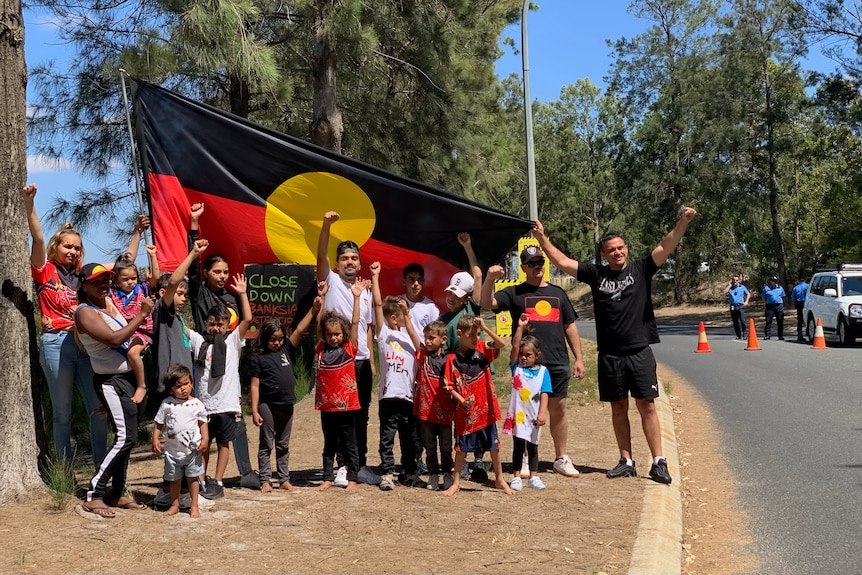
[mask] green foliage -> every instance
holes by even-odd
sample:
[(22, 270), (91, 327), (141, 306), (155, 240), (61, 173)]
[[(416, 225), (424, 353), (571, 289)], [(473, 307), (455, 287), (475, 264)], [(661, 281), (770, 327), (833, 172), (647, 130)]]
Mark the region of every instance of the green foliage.
[(42, 478), (45, 484), (54, 507), (57, 510), (62, 510), (66, 508), (74, 496), (77, 485), (75, 474), (75, 469), (60, 458), (52, 448), (51, 454), (46, 461), (41, 471)]

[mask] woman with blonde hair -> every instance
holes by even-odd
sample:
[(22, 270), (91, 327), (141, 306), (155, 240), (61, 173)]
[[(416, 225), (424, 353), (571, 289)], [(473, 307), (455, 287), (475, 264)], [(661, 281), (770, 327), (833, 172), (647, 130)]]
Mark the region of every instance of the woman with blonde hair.
[[(32, 276), (36, 284), (42, 331), (40, 338), (40, 360), (50, 392), (52, 407), (53, 437), (58, 458), (70, 464), (74, 455), (71, 443), (71, 430), (73, 389), (77, 387), (89, 416), (91, 446), (95, 467), (99, 466), (106, 454), (107, 428), (106, 412), (96, 393), (93, 383), (93, 371), (88, 357), (75, 342), (75, 314), (81, 282), (78, 273), (83, 261), (84, 252), (81, 235), (69, 222), (65, 223), (54, 233), (46, 244), (34, 203), (37, 188), (35, 184), (28, 184), (22, 192), (32, 243), (30, 260)], [(150, 225), (147, 217), (138, 217), (129, 248), (135, 257), (143, 229)]]

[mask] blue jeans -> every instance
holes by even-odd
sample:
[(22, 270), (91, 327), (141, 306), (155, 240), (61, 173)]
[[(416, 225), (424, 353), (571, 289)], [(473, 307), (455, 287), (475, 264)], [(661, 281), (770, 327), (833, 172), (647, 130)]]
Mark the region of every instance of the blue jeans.
[(49, 389), (52, 405), (54, 443), (58, 456), (68, 463), (72, 461), (71, 430), (73, 387), (77, 387), (90, 419), (90, 435), (94, 464), (98, 468), (105, 456), (108, 431), (107, 414), (96, 392), (93, 379), (94, 373), (88, 356), (78, 349), (72, 333), (67, 332), (49, 333), (41, 334), (40, 361)]

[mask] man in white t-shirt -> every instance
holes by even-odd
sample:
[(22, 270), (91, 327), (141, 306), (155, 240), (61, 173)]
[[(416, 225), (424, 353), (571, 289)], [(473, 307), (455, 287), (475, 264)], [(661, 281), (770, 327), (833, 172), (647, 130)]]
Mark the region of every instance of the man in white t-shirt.
[[(326, 282), (328, 286), (324, 307), (325, 311), (334, 310), (349, 319), (352, 315), (354, 301), (351, 287), (357, 280), (361, 267), (359, 249), (356, 243), (351, 241), (344, 241), (338, 244), (336, 251), (335, 271), (333, 271), (328, 251), (331, 227), (339, 218), (339, 214), (333, 210), (324, 214), (318, 245), (317, 258), (317, 280)], [(371, 294), (366, 290), (360, 298), (360, 312), (358, 348), (355, 365), (360, 405), (360, 412), (356, 419), (356, 434), (361, 468), (367, 464), (367, 425), (374, 373), (370, 352), (372, 348), (370, 327), (373, 323)], [(347, 486), (346, 469), (339, 468), (334, 484)]]

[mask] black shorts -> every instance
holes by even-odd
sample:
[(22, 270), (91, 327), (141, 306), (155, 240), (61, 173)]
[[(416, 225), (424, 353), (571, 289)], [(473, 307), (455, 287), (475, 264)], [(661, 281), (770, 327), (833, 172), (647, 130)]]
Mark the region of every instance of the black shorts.
[(569, 382), (572, 377), (572, 370), (570, 365), (546, 365), (550, 378), (552, 389), (552, 393), (549, 394), (549, 398), (566, 398), (568, 394), (568, 390)]
[(599, 353), (598, 358), (598, 384), (600, 401), (609, 402), (627, 399), (629, 392), (633, 398), (649, 400), (657, 398), (659, 394), (656, 372), (656, 362), (650, 347), (645, 347), (622, 353), (611, 354)]
[(487, 451), (495, 451), (499, 450), (499, 442), (496, 424), (491, 425), (463, 436), (456, 437), (455, 446), (455, 450), (465, 453), (483, 453)]
[(209, 415), (208, 428), (209, 436), (210, 440), (214, 440), (218, 443), (222, 444), (231, 442), (236, 438), (237, 430), (237, 425), (236, 414), (232, 413), (216, 413)]

